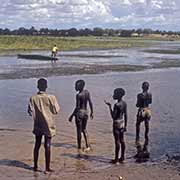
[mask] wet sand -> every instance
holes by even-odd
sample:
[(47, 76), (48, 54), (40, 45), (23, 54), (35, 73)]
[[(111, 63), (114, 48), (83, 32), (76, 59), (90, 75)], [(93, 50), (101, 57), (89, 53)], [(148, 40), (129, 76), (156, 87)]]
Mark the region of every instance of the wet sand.
[[(0, 162), (0, 179), (5, 180), (51, 180), (87, 180), (91, 179), (106, 180), (119, 180), (120, 175), (125, 180), (135, 180), (133, 179), (142, 180), (178, 180), (180, 177), (179, 169), (173, 166), (166, 161), (162, 162), (157, 162), (135, 163), (133, 157), (128, 157), (123, 164), (113, 165), (109, 163), (113, 155), (112, 150), (113, 146), (110, 145), (110, 143), (100, 142), (97, 135), (91, 133), (91, 142), (93, 149), (90, 153), (85, 153), (79, 157), (78, 156), (76, 148), (76, 141), (74, 137), (74, 133), (66, 135), (68, 134), (62, 131), (62, 128), (60, 128), (59, 132), (53, 140), (52, 147), (52, 159), (51, 166), (56, 171), (48, 175), (44, 175), (44, 154), (43, 143), (40, 151), (39, 164), (39, 171), (35, 173), (32, 169), (32, 156), (33, 138), (31, 132), (23, 130), (18, 130), (6, 129), (0, 132), (0, 143), (1, 147)], [(112, 153), (105, 155), (103, 151), (108, 152), (104, 149), (108, 149)], [(107, 141), (110, 141), (109, 137)]]
[(53, 140), (52, 151), (52, 166), (55, 172), (49, 175), (44, 175), (43, 171), (44, 169), (44, 151), (43, 146), (40, 152), (39, 164), (40, 168), (40, 172), (32, 172), (32, 148), (33, 144), (32, 135), (30, 132), (22, 131), (14, 132), (6, 130), (8, 131), (0, 132), (1, 151), (0, 160), (0, 179), (5, 180), (72, 180), (92, 180), (96, 179), (101, 180), (119, 180), (119, 176), (123, 177), (123, 180), (177, 180), (180, 178), (179, 171), (175, 168), (165, 163), (145, 163), (139, 164), (131, 162), (127, 159), (124, 164), (116, 165), (111, 165), (109, 161), (110, 156), (104, 157), (100, 155), (103, 150), (106, 146), (101, 145), (101, 152), (99, 152), (95, 146), (99, 146), (95, 140), (90, 140), (93, 142), (94, 150), (81, 158), (78, 159), (75, 144), (75, 138), (65, 137), (63, 133), (61, 133)]
[[(44, 150), (42, 145), (39, 161), (39, 165), (41, 172), (34, 173), (32, 170), (32, 150), (34, 142), (34, 138), (31, 132), (32, 126), (32, 121), (26, 112), (29, 96), (36, 93), (36, 83), (37, 79), (27, 79), (5, 80), (0, 80), (0, 99), (1, 103), (0, 120), (0, 179), (5, 180), (14, 179), (41, 180), (48, 179), (52, 180), (59, 179), (72, 179), (76, 180), (81, 179), (118, 179), (119, 175), (128, 180), (134, 179), (143, 180), (168, 180), (170, 179), (175, 180), (179, 179), (179, 164), (175, 165), (167, 161), (166, 154), (172, 155), (178, 152), (180, 147), (179, 138), (179, 112), (180, 92), (179, 94), (180, 85), (176, 82), (180, 75), (180, 70), (176, 69), (172, 70), (158, 70), (139, 72), (131, 72), (113, 73), (97, 75), (84, 75), (48, 77), (49, 85), (48, 92), (55, 94), (60, 102), (61, 108), (61, 113), (56, 117), (57, 131), (57, 136), (53, 138), (52, 151), (52, 166), (56, 172), (51, 175), (46, 177), (43, 173), (44, 167)], [(76, 135), (74, 123), (70, 124), (67, 120), (69, 114), (72, 112), (75, 98), (74, 83), (79, 78), (84, 79), (87, 84), (86, 88), (90, 90), (94, 104), (95, 110), (95, 117), (93, 121), (89, 120), (88, 129), (90, 136), (90, 140), (93, 150), (87, 154), (85, 154), (79, 159), (77, 155), (76, 144)], [(151, 85), (151, 91), (153, 94), (153, 116), (151, 121), (150, 142), (150, 147), (151, 157), (148, 163), (137, 164), (133, 158), (136, 152), (134, 143), (135, 133), (135, 124), (136, 108), (135, 106), (136, 96), (140, 89), (141, 84), (144, 80), (148, 80)], [(112, 133), (112, 122), (107, 108), (104, 104), (104, 99), (112, 101), (112, 92), (115, 87), (124, 87), (127, 93), (125, 99), (128, 104), (128, 113), (129, 117), (128, 126), (128, 131), (126, 134), (126, 141), (127, 147), (125, 163), (115, 166), (108, 162), (114, 157), (114, 145)], [(140, 137), (143, 138), (143, 133)]]
[(58, 65), (55, 63), (51, 63), (52, 67), (43, 67), (37, 68), (33, 67), (27, 68), (28, 67), (24, 68), (19, 67), (15, 68), (9, 72), (4, 72), (0, 73), (0, 80), (7, 79), (17, 79), (38, 78), (42, 77), (61, 76), (81, 75), (96, 74), (102, 74), (110, 72), (135, 72), (140, 71), (157, 69), (172, 68), (180, 68), (180, 61), (178, 60), (170, 59), (172, 60), (167, 59), (169, 60), (164, 60), (160, 61), (162, 62), (152, 63), (148, 65), (131, 65), (127, 64), (121, 65), (106, 65), (82, 64), (76, 65), (78, 64), (70, 64), (66, 63)]
[(41, 76), (48, 77), (55, 76), (74, 75), (93, 74), (102, 74), (108, 72), (118, 72), (135, 71), (139, 71), (144, 70), (149, 68), (148, 66), (132, 65), (90, 65), (84, 64), (76, 65), (71, 64), (70, 66), (67, 64), (59, 65), (61, 66), (56, 65), (56, 63), (54, 63), (53, 62), (52, 67), (48, 68), (49, 67), (35, 69), (29, 68), (19, 68), (12, 70), (11, 71), (11, 72), (0, 73), (0, 79), (19, 79), (34, 78), (43, 77)]

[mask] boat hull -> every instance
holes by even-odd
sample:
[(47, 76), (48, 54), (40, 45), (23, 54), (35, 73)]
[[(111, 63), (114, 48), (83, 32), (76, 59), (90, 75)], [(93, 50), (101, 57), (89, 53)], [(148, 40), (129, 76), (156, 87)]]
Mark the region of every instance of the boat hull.
[(33, 54), (27, 55), (29, 54), (18, 54), (17, 56), (19, 57), (17, 58), (24, 59), (38, 60), (47, 61), (56, 61), (59, 59), (57, 58), (52, 58), (54, 57), (39, 55)]

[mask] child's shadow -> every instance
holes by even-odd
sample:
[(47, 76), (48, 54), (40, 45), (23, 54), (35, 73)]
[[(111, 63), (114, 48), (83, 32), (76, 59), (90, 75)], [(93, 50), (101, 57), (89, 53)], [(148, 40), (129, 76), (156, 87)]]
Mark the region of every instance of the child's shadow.
[(86, 160), (91, 162), (94, 161), (102, 163), (110, 163), (111, 159), (106, 158), (102, 156), (96, 156), (83, 154), (79, 155), (80, 154), (71, 154), (65, 153), (61, 155), (63, 156), (70, 157), (71, 158), (81, 160)]
[(33, 170), (33, 168), (27, 164), (17, 160), (1, 159), (3, 160), (0, 160), (0, 165), (3, 166), (7, 166), (16, 167), (29, 170)]
[(52, 146), (57, 147), (62, 147), (67, 149), (76, 148), (76, 146), (72, 144), (66, 143), (52, 143)]

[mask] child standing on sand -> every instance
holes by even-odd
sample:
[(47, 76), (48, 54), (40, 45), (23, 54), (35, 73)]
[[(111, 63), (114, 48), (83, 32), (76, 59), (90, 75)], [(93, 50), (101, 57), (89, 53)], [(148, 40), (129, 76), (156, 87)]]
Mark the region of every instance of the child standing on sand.
[(78, 152), (81, 153), (81, 133), (83, 133), (86, 145), (86, 149), (84, 150), (88, 151), (90, 150), (90, 146), (88, 134), (87, 130), (88, 114), (89, 114), (87, 108), (87, 107), (89, 103), (90, 111), (90, 118), (93, 119), (93, 105), (91, 99), (90, 93), (89, 91), (84, 89), (85, 85), (85, 81), (83, 80), (77, 80), (75, 84), (75, 90), (78, 92), (76, 96), (76, 104), (75, 108), (73, 112), (70, 116), (69, 119), (70, 122), (72, 122), (73, 117), (75, 117), (75, 121), (77, 130), (77, 138), (78, 148)]
[[(113, 132), (115, 144), (115, 159), (111, 162), (114, 163), (123, 162), (125, 158), (125, 149), (124, 132), (126, 131), (127, 123), (127, 105), (125, 101), (121, 98), (125, 95), (125, 90), (121, 88), (118, 88), (114, 90), (113, 99), (117, 101), (114, 106), (113, 109), (113, 111), (110, 103), (105, 101), (105, 104), (108, 105), (112, 119), (113, 119)], [(119, 155), (120, 145), (121, 147), (121, 156), (119, 160)]]
[(38, 163), (39, 151), (41, 144), (42, 136), (44, 136), (45, 159), (46, 163), (45, 174), (46, 174), (53, 171), (50, 168), (51, 146), (51, 140), (53, 136), (55, 136), (56, 132), (56, 128), (53, 116), (58, 113), (59, 109), (60, 109), (57, 101), (55, 96), (54, 95), (50, 95), (46, 93), (47, 85), (47, 80), (42, 78), (38, 80), (37, 86), (38, 90), (39, 90), (37, 94), (33, 96), (32, 95), (29, 102), (28, 111), (29, 115), (33, 117), (34, 123), (34, 127), (33, 132), (35, 136), (34, 157), (34, 171), (38, 171)]
[(136, 144), (137, 148), (141, 151), (140, 138), (140, 126), (142, 122), (144, 122), (145, 128), (145, 140), (143, 150), (143, 152), (148, 152), (149, 136), (148, 137), (149, 131), (149, 122), (151, 118), (151, 109), (149, 107), (151, 103), (152, 105), (152, 94), (148, 91), (149, 89), (149, 82), (143, 82), (142, 85), (142, 92), (137, 95), (137, 101), (136, 106), (138, 109), (136, 125)]

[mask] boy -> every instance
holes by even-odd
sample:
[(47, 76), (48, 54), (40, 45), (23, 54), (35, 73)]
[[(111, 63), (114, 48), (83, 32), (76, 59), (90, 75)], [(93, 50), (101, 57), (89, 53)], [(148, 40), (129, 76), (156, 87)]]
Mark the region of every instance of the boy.
[[(123, 162), (125, 158), (125, 149), (124, 132), (126, 131), (127, 123), (127, 105), (125, 101), (124, 102), (122, 98), (125, 94), (125, 93), (124, 89), (120, 88), (118, 88), (114, 90), (113, 99), (118, 101), (116, 103), (114, 106), (113, 111), (110, 103), (105, 101), (105, 104), (108, 105), (112, 119), (113, 119), (113, 132), (115, 143), (115, 159), (111, 162), (114, 163)], [(120, 144), (121, 146), (121, 156), (119, 160), (119, 156)]]
[(45, 168), (45, 174), (46, 174), (53, 171), (50, 169), (50, 160), (51, 154), (50, 150), (51, 146), (51, 139), (54, 135), (55, 137), (56, 129), (53, 115), (57, 114), (60, 109), (57, 101), (55, 96), (47, 94), (46, 92), (47, 86), (47, 80), (42, 78), (40, 79), (39, 79), (37, 83), (37, 87), (39, 90), (37, 94), (31, 97), (29, 103), (28, 107), (28, 111), (29, 115), (33, 117), (34, 123), (34, 127), (33, 132), (35, 136), (34, 157), (34, 171), (38, 171), (38, 161), (39, 151), (41, 144), (42, 137), (43, 135), (45, 140), (44, 142), (46, 167)]
[(73, 112), (69, 118), (70, 123), (71, 122), (73, 118), (74, 117), (75, 117), (75, 121), (77, 130), (77, 138), (78, 148), (78, 152), (81, 152), (81, 133), (83, 133), (86, 145), (86, 151), (89, 151), (90, 149), (90, 145), (87, 131), (86, 126), (87, 126), (88, 116), (87, 103), (89, 103), (90, 111), (90, 118), (93, 119), (93, 105), (91, 99), (90, 94), (88, 90), (84, 90), (85, 82), (84, 80), (77, 80), (75, 84), (75, 90), (78, 92), (76, 96), (76, 106)]
[(139, 140), (140, 142), (140, 126), (143, 121), (145, 125), (145, 141), (143, 149), (143, 152), (148, 152), (147, 148), (149, 141), (148, 132), (149, 134), (149, 123), (151, 116), (151, 111), (149, 107), (149, 106), (152, 102), (152, 94), (148, 92), (149, 88), (149, 83), (147, 82), (143, 82), (142, 85), (142, 93), (139, 93), (137, 96), (137, 101), (136, 106), (138, 109), (136, 125), (136, 141), (137, 149), (139, 146), (139, 151), (141, 151), (140, 148), (141, 150), (140, 145), (141, 147)]

